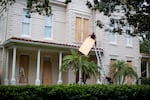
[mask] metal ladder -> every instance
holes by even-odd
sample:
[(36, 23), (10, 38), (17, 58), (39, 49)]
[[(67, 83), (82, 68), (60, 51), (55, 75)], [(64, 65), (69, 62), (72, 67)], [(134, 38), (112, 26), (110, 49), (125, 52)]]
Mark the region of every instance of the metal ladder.
[(102, 62), (102, 58), (100, 50), (100, 48), (97, 48), (96, 45), (95, 43), (94, 47), (96, 55), (97, 60), (98, 62), (97, 61), (100, 73), (100, 80), (103, 85), (105, 82), (106, 77), (105, 72), (105, 70)]

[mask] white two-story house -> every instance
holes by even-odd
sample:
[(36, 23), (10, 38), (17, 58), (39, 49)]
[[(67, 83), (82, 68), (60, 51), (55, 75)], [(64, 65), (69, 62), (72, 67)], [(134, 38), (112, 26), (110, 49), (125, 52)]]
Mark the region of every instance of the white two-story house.
[[(14, 85), (30, 84), (31, 85), (51, 85), (61, 83), (68, 84), (76, 82), (75, 74), (70, 70), (65, 73), (58, 70), (61, 69), (62, 60), (64, 56), (70, 54), (70, 49), (78, 49), (87, 37), (94, 32), (97, 38), (96, 39), (98, 48), (101, 48), (103, 64), (107, 75), (110, 76), (110, 64), (119, 59), (126, 61), (133, 66), (135, 71), (137, 72), (139, 76), (141, 71), (140, 64), (139, 39), (136, 37), (132, 37), (125, 34), (123, 35), (115, 34), (109, 31), (105, 31), (105, 28), (100, 29), (100, 28), (96, 26), (95, 21), (100, 20), (104, 23), (109, 27), (112, 27), (110, 22), (110, 18), (103, 15), (103, 14), (96, 11), (93, 13), (86, 5), (86, 0), (73, 0), (68, 4), (63, 3), (66, 0), (51, 0), (52, 12), (51, 16), (44, 16), (37, 13), (32, 13), (30, 18), (25, 16), (27, 16), (27, 12), (25, 0), (16, 0), (16, 3), (8, 8), (8, 11), (4, 11), (0, 12), (0, 63), (1, 83), (7, 85), (9, 84)], [(93, 77), (87, 80), (87, 84), (96, 84), (97, 79)], [(94, 51), (93, 53), (89, 53), (91, 58), (96, 61), (96, 57)], [(133, 79), (130, 83), (136, 83)], [(112, 17), (118, 17), (119, 15), (114, 16)]]

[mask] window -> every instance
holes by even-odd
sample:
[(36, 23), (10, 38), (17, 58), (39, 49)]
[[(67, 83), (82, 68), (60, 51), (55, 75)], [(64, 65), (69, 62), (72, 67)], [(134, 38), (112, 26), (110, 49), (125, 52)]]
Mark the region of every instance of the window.
[(128, 60), (127, 61), (127, 65), (130, 67), (132, 67), (132, 61)]
[(147, 72), (146, 74), (147, 70), (146, 72), (147, 61), (142, 61), (141, 64), (141, 75), (142, 77), (146, 77), (146, 76)]
[(109, 69), (110, 73), (110, 77), (114, 84), (116, 82), (113, 77), (114, 76), (114, 72), (115, 70), (112, 66), (116, 61), (116, 59), (110, 59), (110, 68)]
[(78, 17), (76, 17), (76, 27), (75, 38), (76, 42), (82, 42), (83, 41), (88, 37), (89, 33), (89, 19)]
[(22, 21), (22, 35), (27, 36), (29, 36), (30, 28), (30, 17), (27, 16), (30, 15), (26, 12), (29, 11), (25, 9), (23, 10)]
[(0, 42), (2, 38), (2, 31), (3, 33), (2, 29), (3, 31), (2, 24), (3, 24), (2, 20), (2, 16), (0, 14)]
[(126, 45), (128, 46), (132, 46), (132, 36), (131, 36), (127, 34), (126, 35)]
[(52, 16), (46, 16), (45, 19), (45, 38), (47, 39), (51, 39), (52, 37)]
[(132, 36), (129, 35), (131, 31), (131, 29), (129, 25), (126, 25), (126, 45), (128, 46), (132, 46)]
[[(127, 84), (132, 84), (132, 79), (129, 75), (127, 78)], [(132, 61), (128, 60), (127, 61), (127, 65), (130, 67), (132, 67)]]
[(115, 32), (113, 31), (116, 29), (117, 25), (114, 20), (111, 20), (110, 23), (110, 36), (109, 37), (110, 43), (115, 44), (117, 43), (117, 37)]

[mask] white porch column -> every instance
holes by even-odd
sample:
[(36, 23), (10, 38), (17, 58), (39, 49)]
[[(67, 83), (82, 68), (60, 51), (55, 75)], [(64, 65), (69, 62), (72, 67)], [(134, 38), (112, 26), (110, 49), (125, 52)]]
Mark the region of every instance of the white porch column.
[(149, 78), (149, 64), (147, 60), (146, 63), (146, 77)]
[(57, 84), (62, 84), (62, 73), (61, 69), (62, 63), (62, 51), (60, 51), (59, 56), (59, 75), (58, 79)]
[(7, 85), (9, 84), (8, 75), (8, 68), (9, 56), (9, 50), (7, 48), (6, 53), (6, 60), (5, 71), (5, 75), (4, 84)]
[(36, 78), (35, 85), (40, 85), (40, 49), (38, 49), (37, 62), (37, 69)]
[(13, 50), (13, 57), (12, 70), (12, 74), (11, 81), (11, 85), (16, 85), (15, 73), (16, 67), (16, 47), (14, 47)]

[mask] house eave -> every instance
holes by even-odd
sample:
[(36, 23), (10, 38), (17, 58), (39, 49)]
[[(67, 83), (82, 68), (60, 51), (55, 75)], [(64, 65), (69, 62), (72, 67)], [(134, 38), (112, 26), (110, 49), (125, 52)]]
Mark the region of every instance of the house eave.
[(64, 3), (66, 2), (54, 1), (50, 1), (51, 4), (53, 4), (65, 7), (68, 6)]
[(66, 44), (56, 43), (52, 42), (48, 42), (42, 41), (32, 40), (21, 38), (11, 37), (13, 38), (11, 38), (6, 41), (5, 41), (3, 45), (5, 46), (3, 47), (10, 47), (19, 45), (26, 46), (34, 47), (45, 48), (54, 48), (69, 49), (77, 49), (80, 47), (78, 46)]

